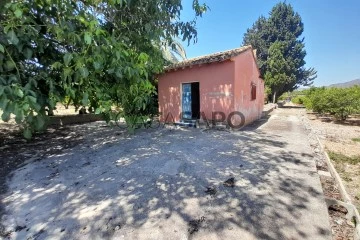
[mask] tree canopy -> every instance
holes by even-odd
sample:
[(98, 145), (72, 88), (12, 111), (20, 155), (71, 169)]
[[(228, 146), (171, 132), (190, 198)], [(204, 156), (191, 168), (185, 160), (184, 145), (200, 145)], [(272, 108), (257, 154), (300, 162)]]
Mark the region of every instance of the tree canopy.
[(188, 42), (197, 40), (196, 19), (207, 10), (207, 6), (197, 0), (193, 0), (194, 20), (187, 22), (180, 21), (180, 14), (182, 7), (181, 0), (61, 0), (10, 0), (1, 2), (0, 15), (0, 108), (3, 112), (1, 118), (7, 122), (14, 113), (16, 122), (23, 126), (25, 137), (30, 138), (33, 131), (44, 129), (48, 113), (53, 110), (57, 102), (63, 101), (67, 96), (76, 107), (85, 106), (97, 113), (103, 113), (109, 119), (112, 106), (121, 106), (125, 114), (143, 114), (156, 91), (154, 85), (155, 75), (161, 72), (165, 61), (161, 52), (162, 44), (170, 45), (176, 36)]
[(304, 30), (304, 26), (301, 19), (300, 15), (296, 13), (291, 5), (282, 1), (273, 7), (268, 18), (262, 16), (254, 23), (252, 27), (248, 29), (244, 36), (243, 43), (245, 45), (251, 44), (257, 51), (257, 57), (260, 70), (262, 76), (265, 80), (265, 84), (271, 89), (273, 98), (275, 97), (274, 101), (283, 93), (287, 91), (291, 91), (302, 85), (305, 86), (312, 84), (316, 76), (316, 71), (312, 68), (305, 68), (305, 61), (304, 59), (306, 55), (304, 39), (301, 36)]

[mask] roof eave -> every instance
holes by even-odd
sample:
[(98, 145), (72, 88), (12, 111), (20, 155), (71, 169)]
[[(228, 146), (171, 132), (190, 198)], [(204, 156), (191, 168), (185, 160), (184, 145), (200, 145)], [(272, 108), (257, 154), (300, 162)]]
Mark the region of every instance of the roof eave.
[[(204, 57), (199, 57), (182, 62), (174, 64), (164, 68), (164, 72), (176, 71), (180, 69), (184, 69), (190, 67), (214, 63), (218, 63), (230, 60), (236, 56), (237, 56), (243, 53), (252, 48), (249, 44), (248, 46), (243, 46), (243, 47), (222, 52), (215, 53), (203, 56)], [(218, 59), (210, 60), (207, 58), (213, 58), (211, 57), (216, 58)], [(225, 56), (221, 56), (222, 53)]]

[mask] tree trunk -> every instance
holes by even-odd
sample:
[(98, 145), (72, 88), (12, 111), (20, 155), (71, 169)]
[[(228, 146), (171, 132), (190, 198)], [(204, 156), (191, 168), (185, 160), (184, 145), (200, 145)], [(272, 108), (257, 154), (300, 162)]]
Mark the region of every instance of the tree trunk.
[(273, 94), (273, 103), (276, 103), (276, 90)]

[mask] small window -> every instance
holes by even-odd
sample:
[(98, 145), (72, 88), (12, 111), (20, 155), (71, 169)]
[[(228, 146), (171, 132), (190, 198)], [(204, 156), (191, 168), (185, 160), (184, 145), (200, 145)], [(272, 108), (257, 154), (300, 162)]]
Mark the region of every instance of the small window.
[(256, 85), (255, 84), (251, 84), (251, 100), (256, 100)]

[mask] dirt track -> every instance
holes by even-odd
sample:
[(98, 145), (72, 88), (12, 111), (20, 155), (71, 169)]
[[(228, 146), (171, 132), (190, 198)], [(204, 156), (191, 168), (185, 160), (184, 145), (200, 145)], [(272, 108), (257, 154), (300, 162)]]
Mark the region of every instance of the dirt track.
[[(80, 127), (86, 129), (79, 135), (77, 145), (64, 151), (52, 152), (45, 157), (41, 151), (34, 160), (14, 172), (3, 200), (6, 207), (6, 215), (3, 221), (8, 230), (18, 230), (9, 236), (15, 240), (30, 237), (58, 239), (87, 239), (93, 237), (116, 239), (235, 239), (281, 239), (330, 239), (330, 229), (328, 216), (318, 175), (316, 171), (314, 155), (307, 139), (307, 133), (301, 122), (297, 109), (279, 109), (274, 112), (269, 120), (239, 132), (230, 133), (222, 131), (192, 129), (186, 130), (181, 129), (141, 130), (135, 135), (130, 136), (112, 128), (102, 127), (102, 123), (85, 124)], [(222, 182), (232, 177), (236, 178), (234, 187), (225, 187)], [(209, 194), (208, 187), (216, 189), (215, 194)]]

